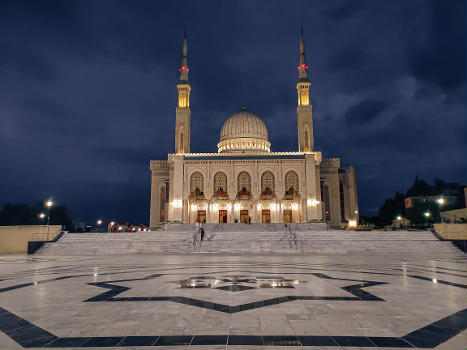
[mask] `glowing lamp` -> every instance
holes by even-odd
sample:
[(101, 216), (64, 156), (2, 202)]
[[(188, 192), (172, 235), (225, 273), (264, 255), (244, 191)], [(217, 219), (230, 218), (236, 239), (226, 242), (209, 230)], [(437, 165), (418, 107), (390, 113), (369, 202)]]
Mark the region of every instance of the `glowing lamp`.
[(349, 220), (349, 227), (356, 227), (357, 225), (357, 224), (356, 220)]

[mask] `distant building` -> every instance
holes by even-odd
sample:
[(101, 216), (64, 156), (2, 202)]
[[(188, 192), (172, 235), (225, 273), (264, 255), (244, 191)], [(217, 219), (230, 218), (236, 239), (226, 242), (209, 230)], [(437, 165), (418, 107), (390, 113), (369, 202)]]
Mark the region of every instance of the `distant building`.
[(457, 204), (459, 200), (459, 197), (454, 195), (438, 195), (434, 196), (414, 196), (405, 198), (405, 209), (414, 207), (417, 203), (436, 203), (446, 207), (452, 206)]
[(440, 213), (441, 221), (445, 223), (463, 223), (467, 222), (467, 208), (463, 208), (459, 209), (452, 210), (446, 211), (444, 211)]
[[(271, 152), (271, 144), (268, 139), (268, 130), (263, 120), (245, 107), (230, 115), (221, 127), (217, 153), (190, 153), (191, 119), (190, 98), (191, 86), (188, 81), (187, 42), (185, 37), (182, 48), (182, 55), (175, 122), (175, 153), (169, 154), (167, 160), (151, 160), (151, 194), (150, 227), (155, 227), (166, 221), (191, 223), (198, 222), (223, 223), (240, 222), (265, 223), (323, 221), (339, 226), (343, 223), (355, 227), (358, 223), (358, 207), (355, 169), (351, 166), (341, 167), (340, 158), (323, 158), (322, 153), (314, 149), (312, 106), (310, 102), (311, 83), (308, 77), (303, 34), (300, 39), (300, 57), (297, 86), (298, 102), (296, 110), (297, 118), (298, 152)], [(290, 117), (290, 128), (295, 124)], [(219, 85), (225, 84), (220, 78)]]

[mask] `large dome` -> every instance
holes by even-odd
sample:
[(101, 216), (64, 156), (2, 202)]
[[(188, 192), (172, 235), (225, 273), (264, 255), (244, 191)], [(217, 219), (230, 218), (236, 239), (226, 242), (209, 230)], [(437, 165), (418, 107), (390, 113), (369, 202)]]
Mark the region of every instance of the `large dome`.
[(265, 124), (260, 117), (247, 109), (246, 107), (242, 107), (241, 109), (231, 115), (224, 123), (221, 129), (220, 136), (220, 141), (218, 144), (218, 152), (236, 152), (255, 151), (270, 152), (270, 144), (268, 140), (268, 132)]

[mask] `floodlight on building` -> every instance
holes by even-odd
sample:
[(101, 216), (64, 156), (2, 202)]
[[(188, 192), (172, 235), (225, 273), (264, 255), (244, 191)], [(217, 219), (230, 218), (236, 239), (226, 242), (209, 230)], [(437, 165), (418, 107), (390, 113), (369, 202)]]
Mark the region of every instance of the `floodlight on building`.
[(440, 198), (437, 200), (438, 204), (443, 205), (445, 204), (445, 199), (441, 197), (442, 198)]
[(257, 210), (261, 210), (262, 207), (261, 204), (258, 203), (257, 206)]
[(319, 201), (315, 199), (309, 199), (307, 200), (307, 204), (308, 206), (312, 206), (314, 207), (318, 205), (319, 203)]
[(433, 283), (437, 283), (438, 282), (437, 279), (432, 279)]
[(402, 217), (401, 216), (397, 216), (396, 219), (399, 221), (401, 221)]
[(355, 210), (354, 213), (357, 214), (358, 214), (358, 210)]
[(349, 220), (349, 222), (348, 226), (351, 227), (357, 227), (357, 221), (355, 220)]

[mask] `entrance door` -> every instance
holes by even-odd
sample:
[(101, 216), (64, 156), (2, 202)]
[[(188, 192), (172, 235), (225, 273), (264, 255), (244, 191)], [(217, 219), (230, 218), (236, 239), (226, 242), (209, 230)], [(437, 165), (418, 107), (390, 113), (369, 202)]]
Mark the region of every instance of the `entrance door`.
[(198, 210), (197, 221), (197, 222), (201, 223), (205, 223), (206, 221), (206, 211), (204, 210)]
[(262, 210), (262, 223), (270, 223), (271, 220), (270, 215), (270, 210)]
[(290, 210), (284, 210), (283, 219), (284, 223), (292, 223), (292, 211)]
[(243, 223), (248, 223), (249, 219), (248, 210), (240, 210), (240, 222)]
[(227, 223), (227, 210), (219, 210), (219, 223)]

